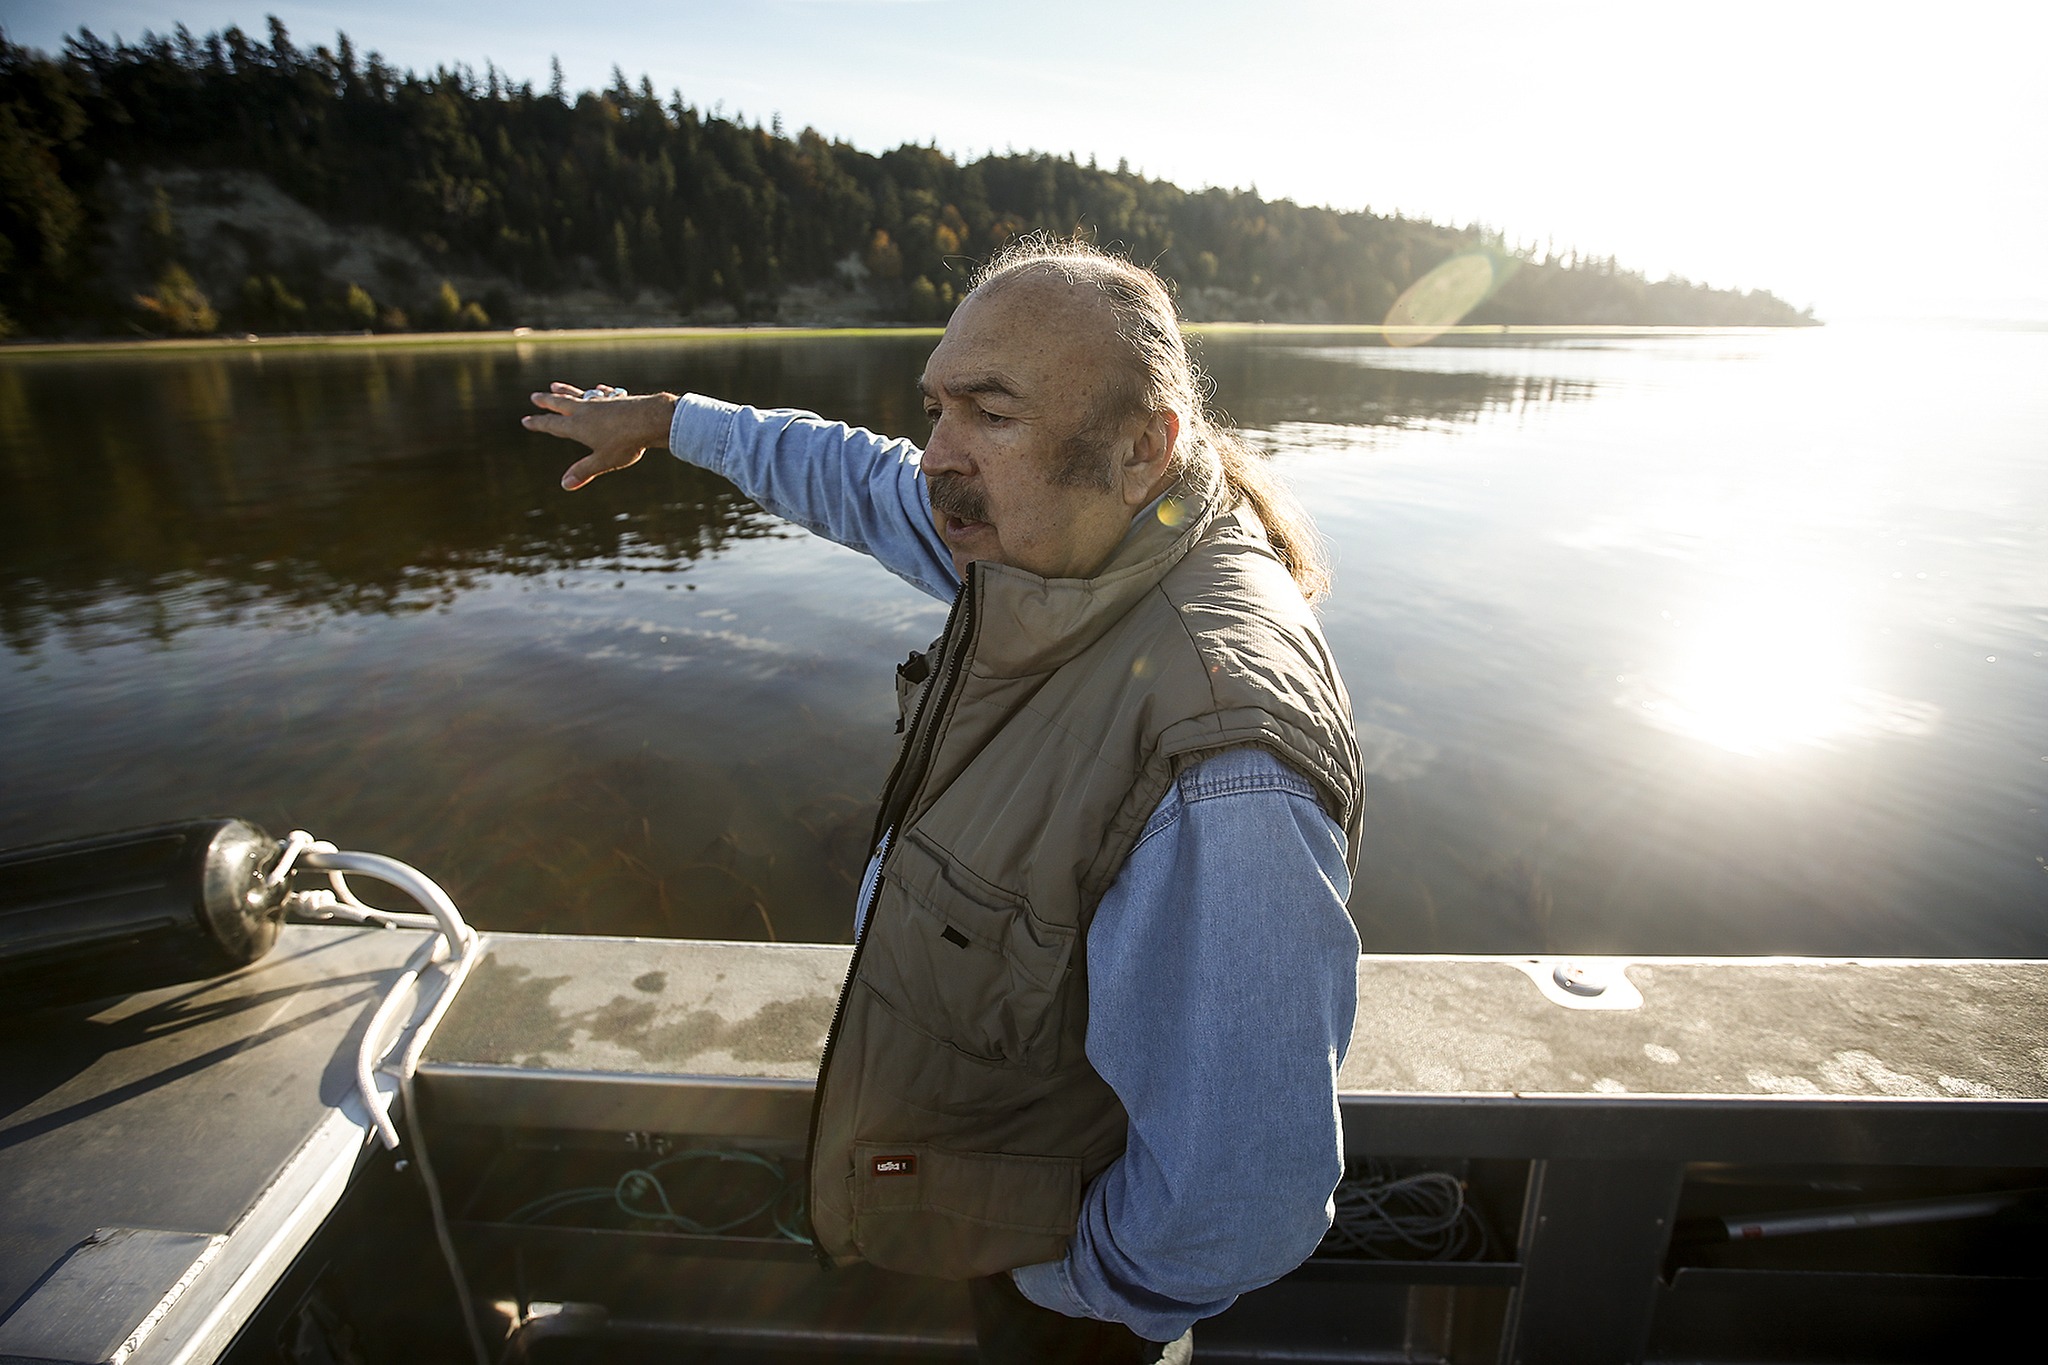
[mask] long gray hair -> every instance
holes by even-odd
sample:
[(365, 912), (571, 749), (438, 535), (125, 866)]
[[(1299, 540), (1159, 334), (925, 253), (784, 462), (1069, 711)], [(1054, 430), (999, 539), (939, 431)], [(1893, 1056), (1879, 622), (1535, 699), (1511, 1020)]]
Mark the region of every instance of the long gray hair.
[(1239, 434), (1216, 419), (1207, 406), (1208, 379), (1191, 357), (1172, 294), (1158, 274), (1082, 239), (1059, 239), (1041, 231), (1022, 236), (1007, 244), (973, 276), (973, 289), (985, 294), (1027, 274), (1055, 274), (1069, 283), (1095, 286), (1114, 312), (1117, 334), (1126, 349), (1122, 374), (1106, 395), (1106, 417), (1118, 425), (1139, 414), (1172, 410), (1181, 425), (1172, 467), (1177, 476), (1222, 481), (1229, 493), (1228, 504), (1248, 503), (1265, 526), (1268, 541), (1308, 602), (1319, 602), (1329, 591), (1330, 571), (1319, 536), (1305, 510)]

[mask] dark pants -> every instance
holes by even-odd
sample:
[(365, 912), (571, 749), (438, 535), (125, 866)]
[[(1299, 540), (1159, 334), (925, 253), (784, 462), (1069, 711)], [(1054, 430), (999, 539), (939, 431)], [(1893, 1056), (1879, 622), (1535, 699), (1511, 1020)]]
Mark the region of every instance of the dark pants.
[(1188, 1359), (1184, 1344), (1147, 1341), (1120, 1324), (1070, 1317), (1034, 1304), (1019, 1291), (1007, 1272), (967, 1282), (982, 1365), (1150, 1365), (1154, 1362)]

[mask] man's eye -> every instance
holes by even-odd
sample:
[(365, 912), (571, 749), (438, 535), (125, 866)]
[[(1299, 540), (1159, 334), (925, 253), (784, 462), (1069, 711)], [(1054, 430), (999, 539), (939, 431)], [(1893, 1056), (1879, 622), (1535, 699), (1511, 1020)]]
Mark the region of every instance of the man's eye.
[(985, 423), (991, 425), (1001, 425), (1011, 420), (1007, 415), (983, 409), (981, 415)]

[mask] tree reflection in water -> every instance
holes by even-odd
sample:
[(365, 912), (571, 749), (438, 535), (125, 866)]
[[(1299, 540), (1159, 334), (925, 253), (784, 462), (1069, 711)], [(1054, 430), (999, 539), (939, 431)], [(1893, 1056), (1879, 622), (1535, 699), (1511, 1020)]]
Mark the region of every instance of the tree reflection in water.
[[(772, 336), (9, 358), (0, 368), (0, 736), (0, 846), (207, 813), (238, 814), (416, 862), (489, 928), (843, 941), (877, 791), (896, 747), (890, 666), (937, 634), (945, 606), (767, 515), (720, 478), (663, 457), (564, 495), (565, 448), (517, 428), (527, 392), (560, 377), (806, 408), (914, 439), (924, 430), (915, 385), (931, 336)], [(1371, 773), (1368, 845), (1351, 909), (1372, 949), (1472, 951), (2040, 952), (2038, 810), (2048, 806), (2048, 764), (2018, 736), (2040, 716), (2039, 564), (2019, 547), (2044, 513), (2025, 384), (1985, 384), (2005, 405), (1923, 414), (1892, 391), (1889, 352), (1828, 337), (1461, 342), (1394, 352), (1343, 335), (1221, 330), (1203, 342), (1219, 405), (1278, 455), (1337, 551), (1338, 588), (1322, 616), (1352, 692)], [(1957, 374), (2031, 373), (2026, 338), (1958, 349)], [(1930, 448), (1963, 462), (1922, 487)]]

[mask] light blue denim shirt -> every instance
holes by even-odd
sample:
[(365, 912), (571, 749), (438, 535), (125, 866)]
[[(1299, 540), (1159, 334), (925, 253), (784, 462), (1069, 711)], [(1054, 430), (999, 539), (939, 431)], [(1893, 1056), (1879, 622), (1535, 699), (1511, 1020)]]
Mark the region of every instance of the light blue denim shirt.
[[(1228, 749), (1187, 767), (1154, 811), (1118, 877), (1099, 904), (1086, 939), (1090, 995), (1086, 1055), (1123, 1102), (1130, 1122), (1126, 1151), (1086, 1189), (1079, 1225), (1065, 1258), (1011, 1272), (1022, 1293), (1064, 1314), (1122, 1322), (1143, 1337), (1164, 1342), (1298, 1265), (1327, 1231), (1342, 1163), (1335, 1085), (1355, 1010), (1357, 936), (1344, 906), (1350, 889), (1343, 833), (1321, 807), (1310, 784), (1268, 750)], [(793, 411), (759, 411), (689, 394), (679, 404), (670, 440), (676, 455), (724, 475), (774, 514), (877, 559), (884, 567), (942, 601), (954, 598), (959, 582), (931, 519), (916, 446)], [(871, 862), (855, 912), (863, 922), (877, 867)]]

